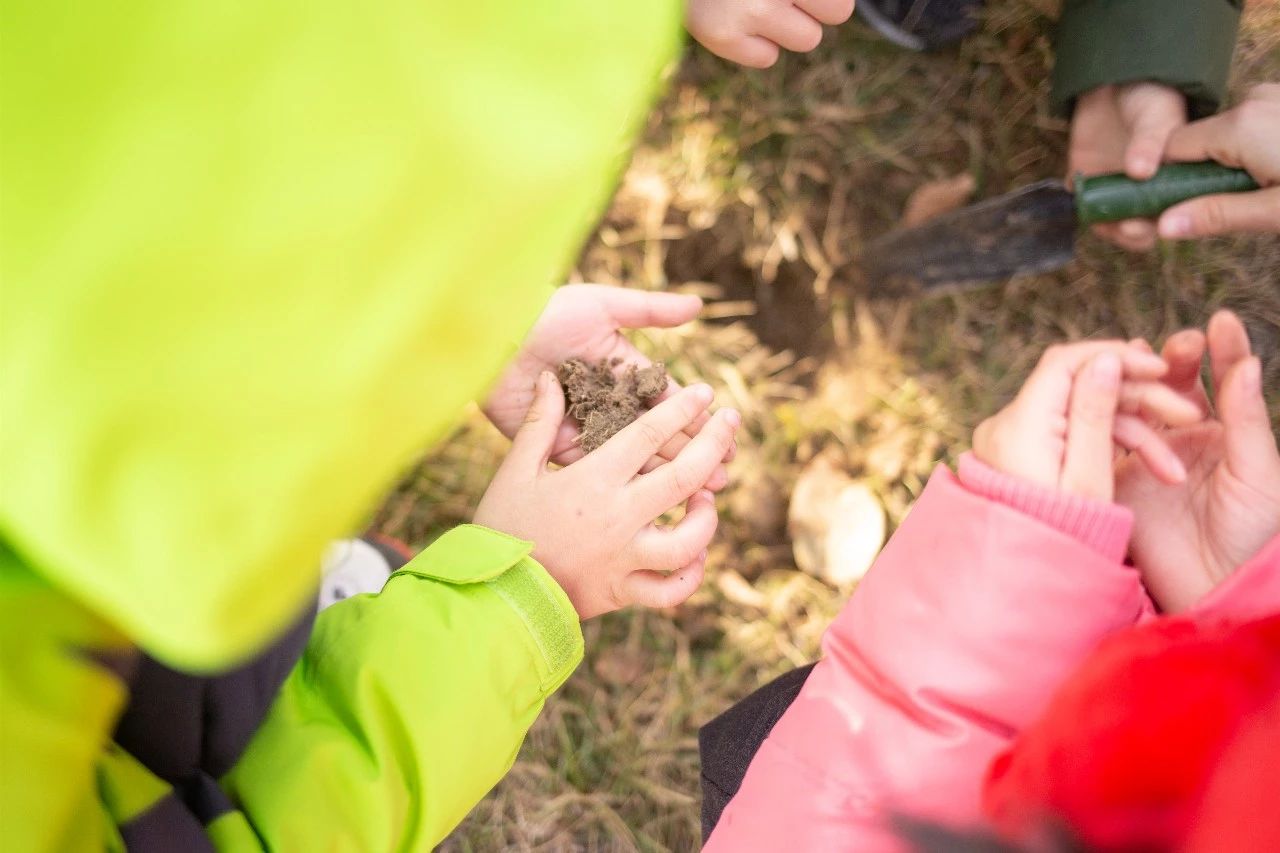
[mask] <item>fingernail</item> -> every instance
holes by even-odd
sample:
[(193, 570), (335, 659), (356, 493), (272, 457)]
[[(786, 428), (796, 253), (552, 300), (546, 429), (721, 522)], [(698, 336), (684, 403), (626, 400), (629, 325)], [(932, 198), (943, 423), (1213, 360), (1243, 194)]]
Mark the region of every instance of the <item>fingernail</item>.
[(1170, 453), (1169, 457), (1170, 461), (1170, 470), (1176, 481), (1180, 483), (1185, 481), (1187, 477), (1187, 471), (1181, 460), (1177, 456)]
[(1115, 353), (1104, 353), (1097, 356), (1093, 361), (1090, 367), (1090, 376), (1100, 384), (1113, 385), (1118, 383), (1121, 375), (1122, 367), (1120, 358)]
[(1175, 214), (1163, 217), (1159, 222), (1159, 232), (1162, 237), (1169, 239), (1176, 239), (1190, 236), (1192, 227), (1192, 221), (1190, 217), (1184, 214)]
[(712, 399), (714, 395), (713, 389), (709, 385), (703, 384), (692, 385), (691, 392), (696, 400), (703, 403), (709, 403)]
[(722, 409), (724, 421), (731, 427), (735, 429), (739, 427), (742, 419), (740, 413), (734, 409), (730, 408)]
[(1120, 230), (1123, 235), (1127, 237), (1136, 239), (1145, 236), (1148, 232), (1148, 227), (1146, 223), (1135, 220), (1126, 220), (1120, 224)]
[(708, 549), (703, 549), (700, 555), (699, 559), (703, 561), (707, 559), (709, 554)]
[(542, 388), (549, 389), (557, 380), (555, 374), (548, 370), (541, 371), (539, 378), (539, 383)]
[(698, 497), (710, 502), (714, 502), (715, 497), (713, 492), (707, 489), (703, 489), (698, 492)]

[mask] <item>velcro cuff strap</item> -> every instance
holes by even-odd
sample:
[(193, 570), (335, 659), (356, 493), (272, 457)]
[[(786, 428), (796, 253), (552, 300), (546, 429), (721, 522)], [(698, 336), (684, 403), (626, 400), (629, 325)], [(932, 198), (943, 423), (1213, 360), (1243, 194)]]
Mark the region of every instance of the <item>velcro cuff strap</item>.
[(534, 544), (479, 525), (463, 525), (446, 532), (396, 574), (417, 576), (454, 585), (483, 584), (503, 599), (524, 622), (540, 653), (545, 670), (541, 673), (544, 691), (554, 690), (569, 676), (583, 656), (583, 639), (577, 614), (563, 589), (530, 554)]

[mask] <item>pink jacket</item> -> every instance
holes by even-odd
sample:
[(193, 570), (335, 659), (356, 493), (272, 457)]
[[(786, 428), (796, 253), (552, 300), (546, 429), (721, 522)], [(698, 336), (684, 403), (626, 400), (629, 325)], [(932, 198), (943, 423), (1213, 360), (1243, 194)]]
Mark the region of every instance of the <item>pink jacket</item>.
[[(824, 657), (752, 761), (741, 788), (725, 810), (705, 849), (709, 851), (896, 851), (904, 849), (885, 819), (901, 813), (962, 827), (980, 822), (980, 782), (989, 763), (1042, 709), (1057, 686), (1104, 637), (1154, 613), (1136, 571), (1122, 563), (1133, 521), (1128, 509), (1067, 496), (1004, 476), (966, 455), (958, 477), (943, 467), (936, 470), (918, 502), (824, 637)], [(1200, 614), (1245, 619), (1280, 611), (1280, 540), (1279, 536), (1196, 607)]]

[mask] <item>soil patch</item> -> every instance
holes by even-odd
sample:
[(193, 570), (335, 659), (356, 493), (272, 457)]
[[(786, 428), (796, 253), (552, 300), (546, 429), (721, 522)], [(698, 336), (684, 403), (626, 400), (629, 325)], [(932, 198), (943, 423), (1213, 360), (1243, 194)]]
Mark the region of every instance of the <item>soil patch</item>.
[(630, 364), (623, 372), (616, 372), (620, 359), (606, 360), (590, 363), (577, 359), (570, 359), (560, 364), (557, 370), (558, 377), (565, 389), (569, 414), (580, 422), (581, 428), (580, 444), (584, 453), (589, 453), (636, 419), (667, 387), (668, 379), (665, 368), (661, 363), (642, 369)]

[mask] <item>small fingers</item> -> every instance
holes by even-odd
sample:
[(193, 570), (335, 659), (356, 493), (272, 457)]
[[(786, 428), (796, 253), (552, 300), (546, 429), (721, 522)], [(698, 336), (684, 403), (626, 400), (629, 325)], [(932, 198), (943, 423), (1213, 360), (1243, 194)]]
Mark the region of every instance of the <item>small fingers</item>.
[[(728, 485), (729, 479), (727, 465), (721, 465), (716, 468), (703, 487), (713, 492), (720, 492)], [(669, 461), (659, 456), (650, 458), (641, 469), (640, 474), (647, 474), (658, 469)]]
[(1157, 228), (1154, 222), (1141, 219), (1130, 219), (1117, 222), (1096, 224), (1093, 228), (1095, 234), (1119, 247), (1132, 252), (1147, 252), (1155, 247), (1157, 240)]
[(596, 285), (599, 289), (601, 301), (612, 319), (620, 328), (637, 329), (649, 327), (668, 328), (682, 325), (695, 319), (702, 309), (702, 299), (696, 295), (640, 290), (630, 288)]
[(1243, 323), (1235, 313), (1228, 310), (1219, 310), (1211, 317), (1207, 331), (1207, 343), (1210, 355), (1210, 364), (1215, 392), (1222, 387), (1228, 372), (1238, 363), (1251, 355), (1251, 346), (1247, 331)]
[(1159, 379), (1167, 372), (1167, 366), (1161, 357), (1132, 346), (1124, 341), (1090, 341), (1052, 346), (1047, 349), (1017, 397), (1038, 410), (1061, 413), (1065, 411), (1075, 373), (1092, 359), (1104, 352), (1114, 352), (1121, 360), (1124, 378), (1137, 381)]
[(1168, 367), (1161, 357), (1151, 352), (1119, 340), (1098, 340), (1055, 345), (1048, 348), (1042, 356), (1037, 368), (1043, 367), (1050, 370), (1064, 369), (1073, 372), (1101, 353), (1110, 351), (1118, 354), (1122, 362), (1124, 378), (1131, 380), (1143, 380), (1160, 379), (1167, 373)]
[(1172, 486), (1186, 481), (1187, 474), (1184, 463), (1155, 429), (1137, 416), (1121, 414), (1116, 417), (1113, 427), (1113, 438), (1118, 445), (1137, 454), (1156, 478)]
[(854, 0), (796, 0), (795, 5), (823, 24), (835, 26), (845, 23), (852, 14), (854, 7)]
[[(665, 460), (668, 461), (676, 458), (694, 436), (709, 422), (711, 415), (709, 411), (705, 411), (696, 418), (682, 431), (674, 436), (664, 445), (641, 473), (647, 473)], [(736, 440), (730, 447), (723, 461), (727, 463), (732, 461), (737, 451)]]
[(687, 499), (708, 481), (725, 456), (741, 421), (740, 415), (734, 409), (721, 409), (675, 459), (637, 478), (633, 486), (640, 511), (652, 518)]
[(1199, 329), (1188, 329), (1177, 332), (1169, 337), (1162, 348), (1162, 355), (1169, 367), (1163, 382), (1180, 393), (1197, 397), (1204, 402), (1203, 406), (1207, 411), (1207, 402), (1204, 398), (1203, 386), (1199, 376), (1206, 348), (1206, 337)]
[(718, 525), (718, 517), (714, 497), (710, 491), (700, 490), (689, 499), (684, 517), (676, 525), (667, 528), (652, 527), (641, 532), (637, 538), (637, 545), (644, 567), (656, 571), (667, 571), (692, 563), (710, 544)]
[[(687, 442), (691, 438), (706, 424), (710, 417), (710, 411), (704, 411), (696, 417), (660, 451), (658, 455), (665, 459), (671, 459), (675, 457)], [(669, 379), (667, 385), (659, 396), (652, 401), (655, 404), (667, 399), (680, 391), (682, 387), (673, 380)], [(736, 448), (725, 461), (731, 461)]]
[(1124, 168), (1127, 175), (1136, 180), (1148, 180), (1154, 176), (1162, 159), (1171, 134), (1178, 128), (1186, 124), (1186, 98), (1177, 90), (1161, 84), (1143, 82), (1121, 86), (1118, 100), (1121, 115), (1130, 127), (1130, 137), (1125, 149)]
[(647, 570), (634, 571), (624, 578), (621, 585), (622, 595), (626, 603), (657, 609), (674, 607), (686, 601), (699, 587), (703, 579), (707, 554), (703, 552), (689, 564), (668, 574)]
[(810, 51), (817, 47), (822, 37), (822, 25), (799, 7), (781, 8), (762, 22), (759, 34), (783, 48), (801, 53)]
[(707, 45), (716, 55), (746, 67), (760, 69), (769, 68), (777, 62), (780, 54), (780, 47), (769, 39), (755, 35), (737, 37), (731, 41), (713, 46)]
[(611, 465), (617, 469), (618, 474), (628, 480), (653, 456), (677, 434), (683, 430), (710, 405), (713, 393), (709, 386), (700, 384), (684, 389), (653, 407), (620, 431), (596, 451), (606, 457)]
[(1065, 454), (1058, 487), (1069, 493), (1095, 499), (1108, 501), (1112, 498), (1114, 453), (1112, 433), (1121, 386), (1122, 361), (1116, 352), (1105, 352), (1093, 358), (1077, 376), (1072, 388), (1069, 407)]
[(1119, 408), (1122, 413), (1141, 415), (1150, 420), (1174, 427), (1190, 425), (1202, 421), (1207, 412), (1197, 403), (1168, 385), (1161, 382), (1150, 381), (1146, 382), (1123, 382), (1120, 391)]

